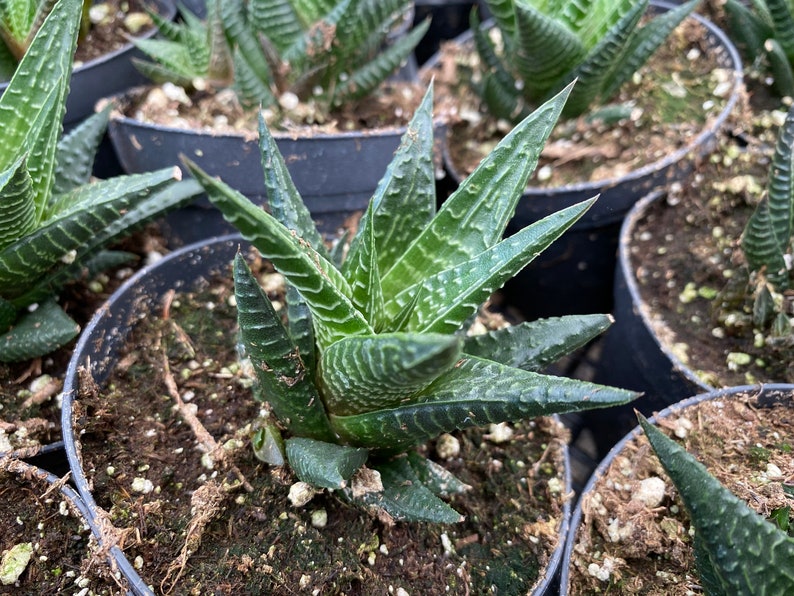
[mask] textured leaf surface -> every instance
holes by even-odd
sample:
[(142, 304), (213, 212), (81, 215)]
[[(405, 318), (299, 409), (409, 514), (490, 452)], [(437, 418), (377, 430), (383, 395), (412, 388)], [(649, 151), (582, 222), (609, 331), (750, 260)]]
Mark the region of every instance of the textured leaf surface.
[(21, 317), (13, 328), (0, 336), (0, 362), (11, 362), (27, 360), (47, 354), (71, 341), (79, 333), (80, 327), (53, 301), (48, 301), (39, 305), (36, 310)]
[(333, 436), (323, 406), (312, 379), (307, 373), (298, 347), (294, 345), (278, 314), (252, 274), (239, 252), (234, 259), (234, 281), (241, 340), (250, 359), (258, 381), (256, 396), (270, 404), (279, 421), (293, 433), (318, 439), (332, 440)]
[(31, 177), (25, 165), (26, 161), (22, 156), (6, 170), (0, 174), (0, 251), (35, 228), (36, 222), (36, 208)]
[(794, 594), (794, 540), (784, 532), (755, 513), (748, 505), (725, 488), (708, 472), (704, 466), (678, 444), (648, 422), (640, 414), (639, 421), (653, 448), (676, 487), (691, 516), (693, 526), (711, 565), (707, 571), (712, 583), (718, 582), (724, 594)]
[(70, 191), (90, 181), (95, 156), (106, 129), (108, 123), (111, 106), (107, 107), (86, 119), (60, 140), (57, 148), (53, 187), (52, 192), (53, 196)]
[(613, 321), (610, 315), (593, 314), (591, 315), (570, 315), (527, 322), (492, 331), (485, 334), (467, 337), (463, 348), (465, 353), (474, 356), (490, 359), (505, 365), (532, 371), (540, 371), (560, 358), (585, 345), (609, 327)]
[(632, 401), (638, 394), (627, 391), (576, 380), (549, 376), (512, 368), (484, 359), (470, 357), (458, 364), (422, 392), (423, 398), (412, 403), (382, 411), (345, 417), (331, 417), (331, 423), (341, 436), (354, 444), (367, 447), (373, 450), (400, 451), (411, 445), (423, 442), (444, 432), (492, 423), (533, 418), (542, 415), (618, 405)]
[(794, 151), (791, 146), (794, 141), (794, 109), (790, 109), (783, 126), (779, 130), (775, 153), (770, 168), (766, 195), (751, 216), (745, 229), (742, 241), (742, 247), (751, 270), (758, 271), (765, 267), (767, 278), (780, 290), (787, 289), (789, 282), (784, 255), (788, 252), (791, 242), (794, 225)]
[(294, 437), (286, 440), (285, 445), (288, 460), (297, 477), (302, 481), (317, 487), (332, 489), (339, 489), (344, 488), (354, 472), (366, 462), (369, 453), (366, 449), (356, 448), (300, 437)]
[(454, 365), (461, 353), (461, 340), (455, 336), (434, 334), (414, 334), (397, 333), (353, 337), (340, 340), (329, 347), (322, 355), (320, 373), (323, 385), (323, 396), (329, 412), (343, 416), (382, 409), (397, 405), (409, 399)]

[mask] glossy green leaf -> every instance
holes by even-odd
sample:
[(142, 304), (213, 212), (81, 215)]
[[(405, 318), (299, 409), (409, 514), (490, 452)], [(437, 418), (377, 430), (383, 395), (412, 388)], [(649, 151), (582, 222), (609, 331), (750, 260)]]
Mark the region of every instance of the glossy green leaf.
[(322, 355), (320, 366), (324, 402), (329, 413), (338, 416), (345, 416), (388, 408), (408, 401), (456, 363), (461, 353), (461, 341), (457, 336), (426, 333), (418, 334), (395, 333), (352, 337), (340, 340), (329, 347)]
[(80, 328), (54, 301), (47, 301), (39, 305), (37, 309), (20, 317), (14, 327), (0, 335), (0, 362), (11, 362), (27, 360), (45, 355), (66, 344), (78, 335)]
[(385, 410), (352, 416), (331, 416), (331, 423), (341, 437), (352, 444), (368, 448), (374, 451), (397, 452), (415, 444), (423, 442), (444, 432), (492, 423), (532, 418), (537, 416), (624, 404), (637, 397), (637, 393), (598, 385), (578, 380), (554, 377), (509, 367), (484, 359), (469, 357), (455, 366), (425, 389), (415, 402)]
[(383, 273), (382, 282), (389, 312), (388, 301), (402, 289), (468, 260), (489, 248), (499, 241), (533, 170), (543, 146), (557, 120), (568, 94), (567, 89), (534, 112), (512, 130), (462, 183), (459, 187), (444, 203), (434, 218), (389, 271)]
[(341, 489), (345, 487), (352, 476), (366, 461), (369, 453), (366, 449), (357, 448), (301, 437), (293, 437), (286, 440), (285, 444), (287, 457), (291, 467), (299, 479), (314, 486), (331, 489)]
[(466, 338), (463, 350), (466, 354), (492, 360), (508, 366), (533, 371), (539, 371), (563, 357), (582, 347), (602, 333), (612, 324), (613, 318), (606, 314), (593, 314), (589, 315), (571, 315), (526, 322)]
[(446, 496), (464, 493), (472, 488), (460, 480), (445, 468), (432, 460), (421, 456), (415, 451), (408, 451), (406, 457), (419, 481), (433, 493), (438, 496)]
[[(748, 505), (725, 488), (710, 474), (705, 467), (679, 445), (639, 415), (640, 423), (653, 448), (676, 487), (689, 513), (698, 539), (701, 543), (700, 552), (707, 557), (706, 574), (711, 584), (720, 586), (716, 593), (729, 594), (783, 594), (794, 593), (794, 539), (753, 511)], [(699, 561), (699, 569), (703, 569), (704, 563), (702, 557)]]
[(256, 394), (260, 399), (269, 403), (279, 421), (293, 433), (322, 440), (331, 440), (333, 435), (321, 401), (311, 377), (307, 375), (298, 347), (294, 345), (278, 314), (250, 271), (243, 257), (238, 252), (234, 261), (234, 280), (241, 340), (250, 359), (258, 381)]

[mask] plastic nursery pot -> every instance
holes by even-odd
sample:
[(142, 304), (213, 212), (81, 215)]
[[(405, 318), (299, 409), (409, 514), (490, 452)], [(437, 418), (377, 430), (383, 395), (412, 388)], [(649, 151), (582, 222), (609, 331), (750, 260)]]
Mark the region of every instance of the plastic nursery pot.
[[(636, 426), (616, 444), (599, 463), (582, 492), (573, 512), (568, 536), (566, 542), (560, 580), (560, 595), (567, 596), (575, 586), (572, 582), (572, 558), (579, 542), (580, 531), (584, 531), (584, 527), (591, 523), (588, 519), (588, 512), (600, 504), (593, 504), (597, 487), (601, 487), (610, 468), (618, 457), (626, 454), (627, 446), (644, 434), (639, 426)], [(794, 385), (786, 384), (770, 384), (764, 385), (731, 387), (698, 394), (678, 402), (659, 412), (650, 419), (651, 423), (661, 425), (667, 420), (693, 406), (714, 400), (723, 400), (727, 402), (738, 395), (752, 395), (754, 399), (753, 409), (769, 407), (775, 404), (786, 404), (789, 410), (794, 409)], [(672, 586), (660, 584), (656, 593), (672, 593)], [(644, 457), (643, 446), (637, 449), (637, 457)], [(627, 485), (632, 482), (632, 478), (623, 478)], [(614, 518), (615, 525), (625, 520)], [(609, 594), (608, 584), (604, 582), (603, 587)], [(643, 586), (643, 592), (654, 586)], [(659, 553), (660, 561), (664, 560), (663, 553)], [(632, 495), (627, 492), (626, 500), (630, 499)], [(666, 572), (662, 568), (660, 575), (665, 576)], [(704, 422), (704, 428), (708, 428), (708, 424)], [(609, 513), (615, 513), (610, 507)], [(697, 424), (693, 419), (692, 423)]]
[(628, 407), (620, 406), (603, 411), (581, 413), (587, 425), (594, 429), (601, 455), (616, 441), (636, 425), (635, 409), (649, 415), (694, 394), (712, 389), (663, 342), (656, 331), (649, 306), (642, 298), (630, 258), (633, 230), (637, 222), (642, 219), (650, 205), (664, 197), (664, 192), (656, 191), (639, 200), (625, 218), (620, 233), (618, 260), (614, 281), (614, 323), (602, 340), (601, 361), (596, 374), (598, 383), (616, 383), (622, 387), (642, 392), (642, 396)]
[[(297, 188), (321, 231), (325, 233), (334, 233), (350, 215), (364, 210), (398, 146), (405, 126), (379, 129), (334, 133), (306, 133), (303, 137), (287, 133), (274, 133), (278, 147), (283, 156)], [(256, 131), (233, 134), (168, 127), (129, 118), (114, 110), (109, 127), (109, 134), (123, 169), (128, 173), (141, 173), (172, 164), (181, 164), (180, 155), (186, 155), (211, 175), (216, 176), (255, 202), (265, 204), (266, 198), (261, 160)], [(187, 244), (212, 236), (231, 233), (233, 229), (204, 197), (166, 217), (167, 233), (178, 244)], [(444, 134), (444, 127), (439, 123), (436, 128), (437, 139)]]
[[(127, 43), (118, 49), (107, 54), (76, 66), (73, 70), (64, 119), (64, 126), (67, 130), (93, 113), (95, 104), (100, 98), (115, 94), (133, 86), (142, 84), (147, 79), (132, 65), (132, 58), (142, 58), (143, 54), (131, 43)], [(146, 4), (156, 10), (159, 14), (168, 19), (173, 19), (176, 14), (176, 4), (171, 0), (146, 0)], [(153, 27), (139, 37), (146, 38), (154, 36), (157, 30)], [(2, 82), (0, 86), (0, 94), (6, 89), (8, 82)]]
[[(692, 14), (686, 19), (694, 19), (706, 29), (702, 47), (713, 54), (723, 68), (733, 73), (730, 92), (723, 108), (690, 143), (684, 146), (672, 146), (663, 158), (618, 177), (549, 188), (529, 187), (525, 192), (507, 229), (509, 235), (550, 214), (578, 202), (600, 195), (593, 207), (573, 226), (518, 275), (507, 283), (504, 292), (509, 302), (521, 310), (528, 319), (568, 314), (610, 312), (612, 304), (611, 286), (616, 265), (615, 253), (621, 221), (634, 203), (653, 189), (667, 186), (671, 181), (681, 179), (694, 168), (695, 158), (709, 153), (714, 147), (716, 134), (734, 107), (742, 88), (742, 62), (736, 48), (727, 36), (711, 22), (696, 14)], [(463, 177), (451, 160), (449, 150), (445, 147), (445, 165), (451, 176), (459, 182)], [(673, 5), (657, 0), (652, 0), (650, 10), (658, 12), (670, 9)], [(471, 45), (472, 35), (471, 30), (455, 40), (460, 44)], [(436, 61), (431, 59), (429, 67)]]
[[(172, 291), (187, 291), (198, 286), (218, 272), (227, 270), (239, 247), (248, 246), (241, 236), (235, 234), (207, 240), (184, 247), (169, 254), (159, 261), (142, 269), (120, 286), (88, 324), (79, 339), (70, 362), (64, 383), (62, 420), (64, 440), (73, 480), (87, 508), (88, 518), (95, 524), (104, 517), (92, 493), (92, 485), (82, 460), (80, 432), (75, 421), (80, 401), (78, 369), (88, 367), (95, 382), (100, 386), (105, 383), (116, 366), (126, 339), (135, 323), (143, 319), (161, 303), (166, 294)], [(535, 596), (556, 593), (559, 565), (562, 559), (564, 542), (567, 534), (571, 507), (570, 499), (566, 499), (561, 506), (557, 547), (551, 555), (532, 592)], [(149, 595), (153, 592), (117, 547), (112, 553), (117, 560), (121, 571), (130, 583), (134, 594)], [(563, 494), (571, 494), (570, 466), (566, 444), (561, 443)]]
[(68, 472), (69, 468), (64, 449), (64, 442), (61, 440), (35, 447), (30, 447), (18, 449), (10, 452), (0, 452), (0, 458), (14, 458), (25, 461), (34, 466), (48, 470), (53, 473), (58, 475), (62, 475)]
[[(52, 473), (35, 465), (10, 456), (0, 456), (0, 483), (2, 487), (3, 501), (0, 517), (6, 525), (10, 519), (14, 531), (0, 535), (0, 550), (4, 553), (15, 546), (20, 547), (27, 543), (33, 545), (33, 555), (26, 564), (3, 565), (0, 592), (26, 594), (61, 593), (69, 590), (74, 593), (106, 593), (107, 588), (117, 593), (117, 582), (111, 579), (111, 568), (105, 569), (105, 578), (94, 572), (85, 577), (79, 575), (80, 562), (94, 556), (88, 542), (88, 534), (83, 531), (89, 527), (96, 536), (100, 533), (90, 520), (86, 507), (74, 488)], [(90, 568), (96, 570), (99, 561), (93, 561)]]

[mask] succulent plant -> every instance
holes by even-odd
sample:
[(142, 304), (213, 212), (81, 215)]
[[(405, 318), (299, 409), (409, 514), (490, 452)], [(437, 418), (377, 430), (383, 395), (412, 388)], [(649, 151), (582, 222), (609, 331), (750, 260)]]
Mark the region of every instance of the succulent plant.
[(498, 117), (515, 121), (526, 116), (535, 106), (551, 97), (573, 81), (577, 81), (563, 112), (565, 117), (575, 117), (609, 101), (624, 83), (630, 80), (681, 21), (693, 10), (699, 0), (691, 0), (654, 17), (641, 26), (640, 22), (649, 4), (648, 0), (568, 0), (561, 2), (548, 2), (544, 0), (485, 0), (493, 16), (494, 27), (501, 37), (497, 44), (491, 37), (491, 28), (480, 21), (476, 11), (472, 11), (471, 24), (476, 48), (481, 60), (482, 79), (476, 88), (489, 112)]
[(164, 39), (135, 41), (136, 45), (155, 62), (137, 62), (139, 69), (155, 82), (170, 82), (189, 89), (220, 88), (231, 86), (244, 104), (277, 108), (298, 100), (314, 102), (324, 112), (371, 93), (406, 60), (427, 29), (427, 23), (419, 25), (392, 43), (385, 43), (388, 34), (410, 6), (409, 0), (390, 0), (378, 2), (370, 0), (232, 0), (228, 1), (208, 0), (206, 22), (183, 9), (183, 23), (172, 23), (152, 14)]
[(739, 49), (750, 62), (763, 73), (772, 76), (772, 86), (781, 97), (794, 95), (794, 6), (785, 0), (754, 0), (750, 2), (743, 2), (739, 0), (726, 0), (724, 7), (728, 31)]
[(751, 274), (751, 283), (755, 290), (754, 319), (758, 326), (771, 326), (773, 336), (794, 341), (794, 334), (789, 317), (791, 313), (786, 312), (783, 294), (794, 286), (794, 185), (794, 107), (788, 110), (785, 120), (778, 133), (774, 156), (770, 165), (766, 190), (745, 228), (741, 241), (741, 245)]
[(755, 512), (744, 502), (719, 483), (708, 470), (681, 446), (647, 421), (642, 415), (638, 415), (640, 423), (656, 454), (675, 485), (690, 515), (695, 532), (694, 545), (697, 567), (705, 593), (712, 596), (734, 594), (794, 594), (794, 539), (784, 531)]
[[(464, 490), (465, 486), (437, 464), (418, 455), (410, 448), (454, 429), (624, 403), (636, 397), (631, 392), (535, 372), (542, 366), (593, 338), (612, 322), (608, 315), (572, 316), (526, 323), (481, 335), (466, 336), (481, 303), (577, 220), (595, 199), (566, 208), (503, 240), (503, 232), (569, 92), (567, 88), (518, 125), (437, 212), (432, 153), (432, 93), (429, 89), (345, 251), (328, 251), (292, 181), (264, 120), (260, 118), (260, 144), (271, 215), (185, 158), (185, 163), (223, 214), (287, 280), (287, 321), (284, 325), (239, 254), (234, 263), (235, 292), (242, 345), (258, 376), (257, 398), (268, 403), (287, 440), (283, 441), (285, 458), (299, 479), (313, 486), (331, 489), (399, 519), (453, 522), (461, 516), (437, 496)], [(271, 462), (281, 462), (281, 434), (273, 424), (265, 424), (253, 441), (259, 454)], [(373, 469), (380, 481), (365, 483)]]
[(82, 5), (79, 0), (59, 0), (42, 24), (0, 101), (0, 119), (3, 123), (3, 133), (0, 137), (0, 332), (0, 363), (42, 356), (70, 341), (79, 332), (76, 324), (54, 301), (64, 283), (129, 259), (131, 255), (103, 250), (108, 244), (168, 211), (190, 201), (201, 189), (195, 181), (178, 181), (179, 171), (173, 167), (156, 172), (89, 183), (95, 150), (99, 143), (109, 116), (107, 111), (96, 114), (59, 141)]

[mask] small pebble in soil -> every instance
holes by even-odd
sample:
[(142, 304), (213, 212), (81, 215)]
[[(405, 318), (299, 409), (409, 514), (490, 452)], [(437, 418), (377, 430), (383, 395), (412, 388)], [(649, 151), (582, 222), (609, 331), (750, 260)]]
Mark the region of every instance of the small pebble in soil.
[(659, 506), (663, 502), (665, 495), (665, 483), (661, 478), (653, 476), (640, 481), (636, 491), (633, 494), (631, 500), (640, 502), (649, 508), (654, 508)]
[(299, 481), (293, 484), (289, 489), (288, 498), (294, 507), (301, 507), (307, 504), (313, 498), (316, 493), (315, 489), (308, 483)]
[(439, 457), (443, 459), (448, 460), (458, 456), (460, 453), (460, 443), (458, 439), (448, 433), (444, 433), (437, 438), (436, 445), (436, 452)]

